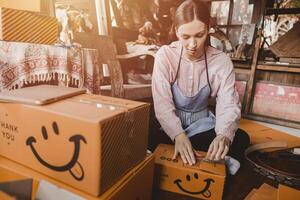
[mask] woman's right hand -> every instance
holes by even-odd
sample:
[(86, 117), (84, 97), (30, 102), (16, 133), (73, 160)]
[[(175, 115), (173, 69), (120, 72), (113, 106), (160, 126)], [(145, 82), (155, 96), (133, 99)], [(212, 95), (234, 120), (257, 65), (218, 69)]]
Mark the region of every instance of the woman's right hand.
[(175, 151), (173, 156), (173, 160), (174, 158), (175, 160), (179, 153), (184, 163), (187, 164), (192, 165), (196, 163), (195, 158), (195, 156), (193, 150), (192, 145), (189, 138), (187, 137), (185, 133), (181, 133), (175, 137)]

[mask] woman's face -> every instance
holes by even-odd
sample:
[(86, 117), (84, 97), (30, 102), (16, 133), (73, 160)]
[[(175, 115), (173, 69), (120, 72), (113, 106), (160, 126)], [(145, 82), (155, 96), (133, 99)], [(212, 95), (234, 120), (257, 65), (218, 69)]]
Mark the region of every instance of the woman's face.
[(176, 31), (176, 34), (179, 40), (182, 44), (184, 49), (184, 55), (191, 60), (199, 59), (202, 55), (204, 50), (204, 47), (208, 32), (207, 26), (202, 22), (196, 19), (191, 22), (184, 24), (180, 25)]

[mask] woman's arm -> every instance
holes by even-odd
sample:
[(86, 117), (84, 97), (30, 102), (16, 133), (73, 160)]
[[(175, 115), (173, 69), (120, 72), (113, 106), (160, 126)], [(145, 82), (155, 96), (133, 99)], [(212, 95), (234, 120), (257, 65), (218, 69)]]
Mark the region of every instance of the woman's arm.
[[(175, 146), (173, 158), (174, 160), (179, 153), (184, 163), (195, 164), (196, 161), (195, 158), (192, 145), (189, 139), (186, 135), (184, 131), (180, 120), (175, 113), (175, 108), (171, 89), (172, 75), (171, 65), (168, 61), (168, 57), (166, 53), (162, 47), (156, 55), (155, 59), (153, 75), (152, 80), (152, 91), (156, 116), (162, 127), (169, 137), (175, 142)], [(175, 72), (172, 73), (175, 74)]]
[(152, 92), (154, 104), (155, 114), (163, 129), (166, 133), (171, 139), (173, 142), (175, 137), (179, 134), (184, 132), (181, 123), (180, 119), (176, 116), (175, 112), (175, 108), (172, 95), (170, 82), (173, 80), (171, 76), (172, 72), (168, 58), (167, 54), (163, 46), (156, 54), (155, 59), (153, 72), (152, 77)]
[(232, 143), (233, 139), (238, 126), (238, 123), (241, 116), (241, 106), (238, 93), (235, 87), (235, 74), (234, 70), (233, 65), (229, 57), (227, 57), (224, 65), (223, 76), (222, 74), (220, 85), (217, 92), (216, 105), (216, 125), (215, 130), (217, 135), (224, 135), (229, 138)]
[(206, 157), (211, 160), (215, 160), (224, 159), (225, 155), (228, 153), (230, 144), (233, 140), (236, 131), (238, 126), (238, 122), (241, 116), (241, 106), (236, 88), (235, 87), (235, 74), (231, 60), (227, 56), (225, 59), (225, 63), (222, 67), (221, 72), (219, 76), (221, 80), (218, 89), (217, 93), (216, 110), (216, 122), (215, 131), (217, 135), (210, 145)]

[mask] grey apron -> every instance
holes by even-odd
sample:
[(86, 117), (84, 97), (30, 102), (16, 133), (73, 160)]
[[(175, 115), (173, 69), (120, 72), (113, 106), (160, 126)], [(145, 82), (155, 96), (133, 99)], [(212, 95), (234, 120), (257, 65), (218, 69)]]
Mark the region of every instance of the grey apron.
[(184, 130), (188, 137), (192, 137), (192, 136), (206, 131), (211, 129), (215, 127), (215, 122), (216, 122), (214, 114), (208, 109), (208, 99), (211, 93), (211, 87), (209, 81), (207, 63), (206, 51), (204, 50), (205, 61), (206, 69), (207, 80), (208, 84), (199, 90), (197, 94), (191, 97), (187, 97), (183, 95), (179, 88), (177, 84), (177, 80), (178, 72), (180, 68), (180, 64), (182, 55), (183, 48), (181, 51), (175, 80), (171, 87), (174, 102), (176, 110), (176, 114), (180, 119)]

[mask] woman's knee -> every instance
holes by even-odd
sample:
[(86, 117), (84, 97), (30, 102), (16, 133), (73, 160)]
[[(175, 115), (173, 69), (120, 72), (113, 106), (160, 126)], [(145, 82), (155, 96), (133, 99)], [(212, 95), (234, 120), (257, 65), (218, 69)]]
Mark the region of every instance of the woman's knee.
[(250, 142), (250, 138), (248, 134), (244, 130), (240, 129), (237, 129), (234, 139), (235, 141), (233, 142), (237, 142), (239, 145), (246, 146), (246, 147), (249, 146)]

